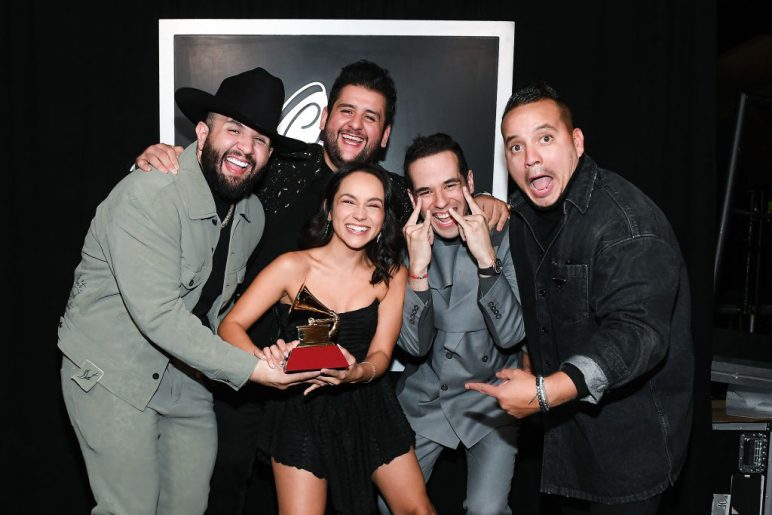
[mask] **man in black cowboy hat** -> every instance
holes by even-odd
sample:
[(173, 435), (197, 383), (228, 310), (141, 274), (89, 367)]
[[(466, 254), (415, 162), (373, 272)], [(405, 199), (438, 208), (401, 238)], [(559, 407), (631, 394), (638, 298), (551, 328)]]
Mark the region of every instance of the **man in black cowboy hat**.
[(236, 287), (243, 280), (246, 263), (264, 229), (264, 213), (260, 202), (252, 193), (255, 180), (273, 152), (301, 150), (303, 143), (276, 134), (284, 95), (283, 82), (260, 67), (225, 79), (215, 95), (191, 88), (181, 88), (175, 95), (180, 108), (196, 125), (196, 140), (179, 156), (183, 173), (173, 175), (156, 172), (127, 175), (98, 207), (85, 240), (70, 297), (60, 324), (58, 345), (63, 354), (61, 374), (64, 401), (81, 448), (97, 505), (92, 512), (129, 514), (162, 513), (194, 514), (204, 512), (217, 445), (217, 432), (210, 391), (202, 382), (204, 376), (237, 390), (250, 381), (280, 388), (314, 377), (314, 372), (289, 376), (216, 337), (219, 316), (227, 310)]

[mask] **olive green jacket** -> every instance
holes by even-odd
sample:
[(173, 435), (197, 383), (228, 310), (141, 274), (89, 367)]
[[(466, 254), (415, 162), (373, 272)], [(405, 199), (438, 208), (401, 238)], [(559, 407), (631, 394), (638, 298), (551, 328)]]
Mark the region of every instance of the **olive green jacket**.
[[(73, 287), (60, 325), (58, 346), (65, 355), (83, 370), (77, 381), (87, 391), (98, 382), (113, 393), (139, 409), (144, 409), (157, 389), (171, 356), (178, 359), (212, 379), (226, 383), (237, 390), (248, 380), (258, 361), (255, 357), (223, 341), (191, 313), (211, 272), (213, 255), (222, 229), (213, 198), (196, 157), (197, 145), (194, 141), (180, 156), (180, 171), (176, 176), (154, 170), (149, 173), (133, 172), (123, 179), (98, 207), (85, 239), (81, 260), (75, 271)], [(230, 225), (231, 235), (222, 293), (215, 301), (207, 317), (215, 331), (219, 323), (218, 314), (227, 312), (232, 303), (233, 292), (244, 277), (247, 260), (262, 235), (265, 219), (262, 204), (253, 194), (237, 204)]]

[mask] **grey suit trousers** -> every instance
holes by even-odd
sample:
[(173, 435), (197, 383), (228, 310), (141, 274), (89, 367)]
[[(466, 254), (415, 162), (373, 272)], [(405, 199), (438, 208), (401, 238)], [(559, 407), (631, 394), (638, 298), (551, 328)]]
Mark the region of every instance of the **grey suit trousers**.
[[(465, 449), (467, 468), (466, 498), (462, 504), (467, 515), (511, 515), (512, 511), (509, 505), (509, 494), (514, 473), (515, 461), (518, 450), (517, 441), (520, 425), (507, 425), (496, 428), (470, 448)], [(438, 458), (446, 447), (416, 433), (416, 445), (415, 450), (424, 478), (428, 482)], [(378, 497), (379, 512), (384, 515), (391, 514), (382, 497)]]
[(61, 371), (63, 397), (85, 461), (91, 488), (97, 503), (91, 514), (150, 515), (154, 514), (187, 515), (202, 514), (206, 508), (210, 478), (214, 463), (217, 444), (216, 424), (210, 391), (197, 380), (170, 364), (165, 372), (158, 389), (145, 410), (141, 411), (115, 396), (98, 382), (85, 392), (73, 378), (81, 373), (81, 368), (64, 356)]

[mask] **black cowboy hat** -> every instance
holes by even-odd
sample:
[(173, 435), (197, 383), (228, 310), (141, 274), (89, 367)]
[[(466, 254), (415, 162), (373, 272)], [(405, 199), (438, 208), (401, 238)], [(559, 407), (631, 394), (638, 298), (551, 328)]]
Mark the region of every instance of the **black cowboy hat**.
[(284, 99), (284, 86), (282, 80), (259, 67), (224, 79), (214, 96), (196, 88), (187, 87), (179, 88), (175, 95), (176, 102), (183, 114), (194, 123), (205, 120), (211, 111), (234, 119), (253, 129), (270, 137), (273, 147), (280, 152), (292, 152), (302, 150), (307, 146), (304, 142), (278, 134), (276, 130), (279, 123)]

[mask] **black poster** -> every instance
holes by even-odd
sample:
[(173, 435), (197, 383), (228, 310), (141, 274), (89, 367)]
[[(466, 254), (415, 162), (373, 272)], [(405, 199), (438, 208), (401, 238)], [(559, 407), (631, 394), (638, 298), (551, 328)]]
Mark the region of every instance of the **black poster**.
[(193, 126), (174, 105), (173, 94), (178, 87), (190, 86), (214, 93), (224, 77), (261, 66), (284, 81), (286, 98), (280, 132), (307, 142), (316, 142), (320, 134), (319, 119), (333, 81), (343, 66), (360, 59), (370, 60), (389, 70), (397, 86), (397, 107), (389, 144), (382, 163), (388, 170), (401, 174), (404, 152), (415, 136), (445, 131), (459, 141), (474, 172), (477, 189), (491, 192), (500, 198), (506, 198), (507, 179), (498, 127), (501, 112), (511, 92), (514, 31), (514, 22), (477, 22), (356, 20), (160, 20), (160, 70), (161, 140), (185, 146), (193, 140)]

